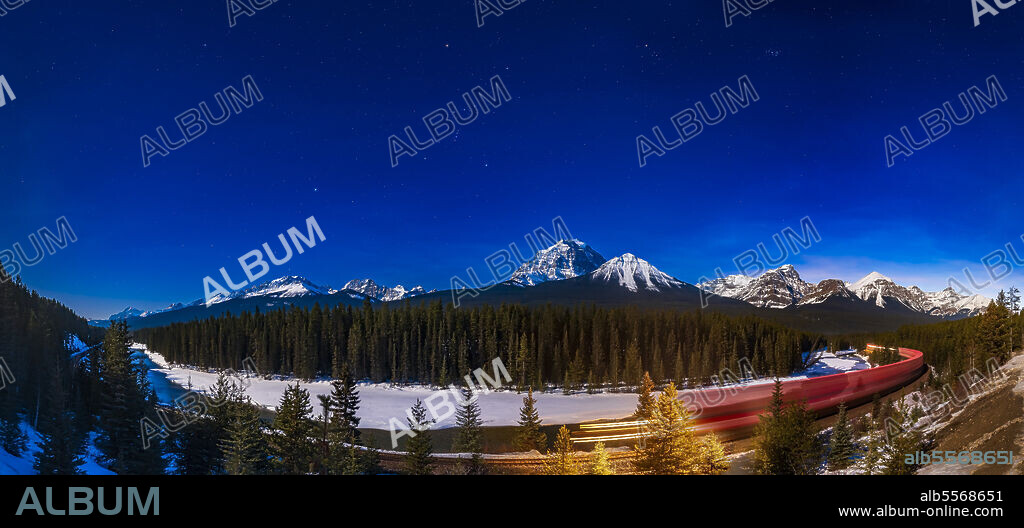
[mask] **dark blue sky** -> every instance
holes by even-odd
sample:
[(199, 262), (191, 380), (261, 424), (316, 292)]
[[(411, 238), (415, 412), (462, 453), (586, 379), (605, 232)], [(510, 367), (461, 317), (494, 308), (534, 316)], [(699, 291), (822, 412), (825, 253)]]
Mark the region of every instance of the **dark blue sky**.
[[(720, 266), (732, 272), (731, 258), (809, 214), (824, 240), (790, 260), (808, 279), (855, 278), (875, 269), (902, 281), (936, 289), (966, 264), (982, 275), (981, 257), (1012, 240), (1023, 255), (1019, 124), (1024, 113), (1024, 34), (1020, 30), (1024, 8), (1011, 8), (974, 28), (970, 1), (899, 2), (869, 1), (830, 7), (816, 1), (780, 0), (725, 28), (721, 2), (565, 2), (530, 0), (477, 28), (472, 1), (278, 2), (229, 28), (224, 2), (208, 0), (97, 2), (34, 1), (0, 16), (0, 69), (18, 98), (0, 109), (1, 250), (29, 240), (27, 235), (65, 215), (79, 241), (21, 272), (29, 286), (63, 301), (87, 317), (104, 316), (129, 304), (148, 309), (203, 296), (202, 278), (223, 266), (238, 276), (237, 258), (313, 215), (327, 239), (265, 277), (298, 274), (336, 287), (355, 277), (443, 289), (468, 266), (484, 269), (484, 257), (561, 215), (573, 233), (609, 257), (630, 251), (690, 283)], [(390, 168), (386, 139), (409, 125), (424, 136), (423, 116), (498, 74), (513, 99), (419, 155)], [(1009, 99), (914, 155), (886, 168), (883, 138), (905, 125), (922, 137), (917, 117), (996, 74)], [(761, 100), (640, 169), (635, 139), (658, 125), (673, 138), (670, 117), (749, 75)], [(138, 138), (162, 125), (177, 139), (174, 116), (205, 101), (216, 108), (214, 94), (252, 74), (265, 99), (181, 148), (142, 167)]]

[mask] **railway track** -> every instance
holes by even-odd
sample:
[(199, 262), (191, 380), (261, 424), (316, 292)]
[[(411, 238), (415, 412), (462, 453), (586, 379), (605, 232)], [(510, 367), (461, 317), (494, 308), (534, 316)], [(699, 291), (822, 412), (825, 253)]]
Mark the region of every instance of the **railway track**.
[[(902, 361), (869, 369), (782, 382), (785, 400), (805, 400), (809, 409), (824, 417), (817, 422), (828, 426), (831, 413), (842, 402), (851, 407), (862, 406), (876, 394), (887, 394), (901, 389), (927, 376), (922, 353), (916, 350), (899, 348)], [(759, 416), (768, 405), (774, 386), (771, 382), (735, 387), (714, 387), (680, 392), (680, 397), (696, 417), (694, 430), (698, 434), (717, 433), (726, 446), (744, 446), (758, 420)], [(592, 444), (598, 442), (632, 444), (644, 436), (642, 422), (632, 421), (584, 423), (573, 434), (575, 444)], [(537, 474), (543, 471), (547, 459), (539, 454), (534, 455), (483, 454), (483, 463), (493, 473)], [(619, 472), (628, 472), (629, 462), (633, 455), (631, 447), (623, 446), (608, 449), (609, 461)], [(461, 460), (460, 456), (443, 454), (433, 457), (437, 473), (455, 472)], [(388, 451), (380, 453), (381, 466), (386, 469), (400, 471), (405, 453)]]

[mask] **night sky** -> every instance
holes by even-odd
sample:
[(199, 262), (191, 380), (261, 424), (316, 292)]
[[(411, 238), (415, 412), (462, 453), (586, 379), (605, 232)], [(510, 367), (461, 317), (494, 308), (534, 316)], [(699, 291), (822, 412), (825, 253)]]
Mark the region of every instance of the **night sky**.
[[(484, 258), (561, 216), (573, 233), (609, 258), (630, 251), (688, 283), (719, 268), (735, 273), (731, 258), (810, 215), (823, 241), (789, 259), (808, 281), (836, 277), (852, 281), (875, 269), (904, 283), (937, 290), (965, 266), (983, 276), (982, 256), (1010, 242), (1024, 255), (1019, 122), (1024, 114), (1024, 7), (1012, 7), (975, 27), (970, 1), (777, 1), (725, 27), (721, 1), (577, 2), (529, 0), (477, 28), (472, 0), (277, 2), (229, 27), (225, 2), (214, 0), (87, 2), (32, 0), (0, 17), (0, 69), (17, 97), (0, 108), (1, 250), (28, 241), (29, 234), (66, 216), (79, 240), (20, 273), (30, 287), (64, 302), (86, 317), (104, 317), (129, 305), (148, 310), (203, 296), (202, 279), (223, 267), (240, 277), (239, 257), (314, 215), (327, 239), (263, 278), (294, 274), (337, 287), (354, 278), (443, 289), (469, 266), (485, 270)], [(500, 74), (513, 99), (392, 169), (387, 138), (410, 125), (420, 138), (428, 136), (422, 117)], [(747, 74), (761, 99), (641, 169), (635, 139), (657, 126), (676, 139), (670, 117), (701, 100), (715, 112), (709, 95)], [(917, 138), (924, 136), (918, 117), (996, 75), (1009, 99), (887, 169), (883, 139), (906, 125)], [(138, 141), (161, 125), (177, 140), (176, 115), (205, 101), (217, 112), (214, 94), (241, 81), (251, 74), (265, 99), (144, 169)]]

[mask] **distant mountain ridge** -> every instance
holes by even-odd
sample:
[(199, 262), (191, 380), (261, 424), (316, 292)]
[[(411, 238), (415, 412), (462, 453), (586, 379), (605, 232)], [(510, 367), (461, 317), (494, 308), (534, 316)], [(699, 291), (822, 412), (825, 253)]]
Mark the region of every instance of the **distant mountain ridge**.
[(421, 286), (416, 286), (407, 290), (403, 285), (397, 285), (392, 288), (379, 285), (371, 279), (358, 279), (352, 280), (345, 284), (344, 289), (357, 292), (379, 301), (386, 302), (394, 301), (429, 293)]
[(868, 302), (880, 308), (897, 308), (947, 319), (967, 317), (983, 313), (991, 300), (981, 295), (961, 295), (949, 288), (936, 292), (926, 292), (916, 286), (906, 287), (875, 271), (852, 283), (836, 279), (826, 279), (816, 284), (804, 281), (792, 265), (786, 265), (766, 272), (755, 278), (739, 274), (702, 282), (698, 286), (703, 290), (714, 295), (741, 300), (760, 307), (783, 309), (793, 306), (805, 306), (819, 304), (832, 299), (859, 300)]
[[(358, 301), (367, 299), (373, 302), (389, 302), (408, 298), (427, 293), (421, 285), (407, 290), (401, 284), (393, 288), (379, 286), (371, 279), (350, 280), (343, 289), (337, 290), (327, 286), (319, 285), (301, 276), (285, 276), (242, 289), (225, 296), (219, 294), (211, 298), (208, 304), (205, 299), (198, 299), (188, 303), (175, 303), (163, 309), (151, 311), (143, 311), (130, 307), (107, 318), (90, 320), (89, 325), (107, 327), (111, 322), (125, 320), (134, 322), (133, 326), (140, 326), (139, 320), (149, 319), (155, 316), (190, 309), (190, 313), (202, 309), (220, 308), (222, 304), (228, 308), (234, 308), (238, 304), (231, 301), (250, 300), (255, 302), (246, 303), (263, 309), (296, 304), (296, 301), (322, 297), (336, 300), (343, 297)], [(217, 309), (217, 312), (230, 311)]]
[(108, 326), (112, 320), (127, 320), (132, 328), (150, 327), (231, 313), (274, 310), (289, 307), (360, 306), (365, 303), (415, 302), (419, 303), (456, 302), (458, 306), (495, 305), (512, 303), (537, 306), (551, 304), (571, 305), (586, 304), (608, 307), (635, 305), (645, 308), (688, 310), (703, 308), (730, 314), (748, 314), (773, 319), (791, 326), (833, 333), (890, 330), (902, 325), (972, 316), (983, 312), (990, 300), (980, 295), (962, 296), (950, 288), (937, 292), (926, 292), (915, 286), (905, 287), (876, 272), (852, 283), (830, 278), (814, 284), (803, 280), (793, 265), (785, 265), (753, 277), (735, 274), (694, 285), (677, 279), (630, 252), (608, 260), (584, 242), (575, 239), (559, 241), (521, 264), (508, 280), (471, 291), (427, 291), (421, 286), (383, 286), (368, 278), (348, 281), (340, 291), (297, 276), (282, 277), (214, 298), (208, 307), (202, 298), (187, 304), (177, 303), (160, 310), (145, 312), (129, 307), (107, 319), (90, 321), (94, 326)]

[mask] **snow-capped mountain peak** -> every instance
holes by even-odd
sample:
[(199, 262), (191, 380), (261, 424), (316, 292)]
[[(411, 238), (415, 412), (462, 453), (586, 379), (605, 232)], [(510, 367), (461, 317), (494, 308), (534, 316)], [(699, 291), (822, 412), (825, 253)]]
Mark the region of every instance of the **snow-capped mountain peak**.
[(638, 292), (641, 288), (648, 291), (659, 292), (663, 288), (669, 289), (682, 287), (685, 283), (662, 272), (645, 260), (641, 259), (630, 253), (627, 253), (607, 261), (589, 275), (591, 280), (609, 283), (613, 282), (633, 292)]
[(164, 308), (156, 310), (151, 310), (143, 312), (139, 317), (147, 317), (151, 315), (176, 310), (185, 307), (185, 304), (178, 302), (180, 303), (174, 303)]
[(848, 299), (856, 299), (855, 295), (847, 286), (846, 282), (836, 279), (826, 279), (821, 281), (806, 292), (802, 298), (796, 304), (803, 305), (819, 304), (833, 298)]
[(962, 296), (950, 288), (935, 292), (927, 292), (916, 286), (905, 287), (879, 272), (875, 271), (852, 283), (836, 279), (826, 279), (816, 284), (804, 282), (792, 265), (786, 265), (753, 278), (742, 275), (722, 277), (699, 284), (700, 288), (712, 294), (742, 300), (757, 306), (773, 308), (785, 308), (789, 306), (818, 304), (834, 298), (865, 301), (881, 308), (900, 308), (944, 318), (957, 318), (976, 315), (984, 311), (991, 300), (981, 295)]
[(850, 290), (856, 292), (878, 282), (890, 283), (895, 284), (895, 281), (888, 277), (876, 271), (873, 271), (859, 280), (853, 283), (848, 283), (847, 286)]
[[(231, 293), (227, 296), (220, 294), (213, 296), (208, 304), (212, 305), (239, 298), (265, 297), (276, 299), (281, 299), (315, 295), (330, 295), (338, 292), (330, 287), (318, 285), (301, 276), (285, 276), (262, 283), (253, 285)], [(145, 318), (154, 315), (190, 307), (202, 306), (207, 305), (206, 299), (200, 298), (187, 304), (179, 303), (174, 303), (162, 309), (147, 311), (138, 310), (130, 307), (104, 320), (91, 320), (90, 324), (97, 326), (108, 326), (110, 321), (114, 321), (131, 318)]]
[(507, 282), (514, 285), (523, 286), (530, 286), (545, 282), (572, 278), (588, 274), (599, 268), (607, 260), (587, 244), (579, 240), (571, 239), (560, 241), (548, 248), (537, 251), (533, 257), (521, 265), (511, 276)]
[(211, 305), (233, 299), (265, 296), (277, 298), (288, 298), (312, 295), (328, 295), (337, 292), (330, 287), (318, 285), (301, 276), (286, 276), (262, 283), (252, 285), (244, 289), (233, 292), (226, 296), (219, 294), (213, 296), (207, 304)]
[(701, 283), (699, 287), (705, 291), (720, 296), (742, 300), (759, 307), (782, 308), (798, 303), (805, 295), (814, 289), (814, 285), (803, 281), (794, 266), (788, 264), (778, 268), (769, 270), (756, 277), (751, 277), (744, 275), (735, 275), (719, 278)]
[(357, 292), (370, 298), (385, 302), (390, 302), (420, 295), (427, 293), (422, 286), (416, 286), (408, 289), (402, 285), (398, 285), (392, 288), (385, 286), (379, 285), (371, 279), (354, 279), (345, 284), (343, 289)]
[(297, 276), (286, 276), (261, 284), (252, 286), (237, 293), (234, 297), (274, 296), (283, 298), (310, 295), (328, 295), (337, 291), (327, 286), (321, 286), (313, 283), (307, 279)]
[(118, 321), (126, 319), (132, 317), (137, 317), (143, 314), (144, 312), (133, 307), (130, 306), (115, 314), (111, 315), (108, 319), (110, 321)]

